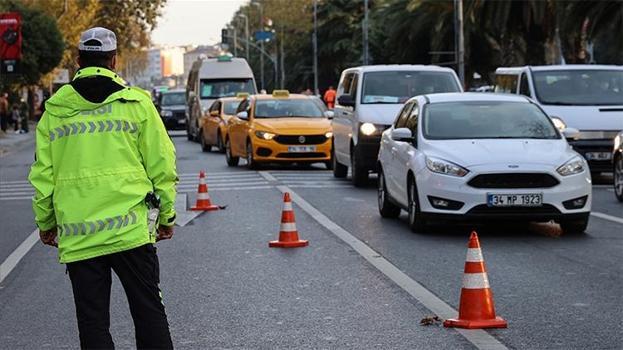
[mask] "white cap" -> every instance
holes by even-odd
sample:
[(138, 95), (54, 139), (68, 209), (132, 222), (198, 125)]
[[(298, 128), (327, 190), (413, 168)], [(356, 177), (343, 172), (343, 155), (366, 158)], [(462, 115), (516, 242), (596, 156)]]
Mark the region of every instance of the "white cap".
[[(116, 35), (111, 30), (101, 27), (95, 27), (87, 30), (82, 33), (78, 47), (79, 51), (89, 51), (108, 52), (116, 50), (117, 44)], [(84, 44), (89, 41), (93, 41), (93, 44), (86, 45)]]

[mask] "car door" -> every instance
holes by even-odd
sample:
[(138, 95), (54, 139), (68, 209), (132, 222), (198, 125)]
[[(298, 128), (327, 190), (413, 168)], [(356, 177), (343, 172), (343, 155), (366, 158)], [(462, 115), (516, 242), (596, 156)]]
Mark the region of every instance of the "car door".
[(351, 122), (354, 110), (353, 107), (345, 106), (340, 105), (337, 101), (341, 95), (350, 95), (355, 72), (351, 71), (346, 71), (343, 75), (338, 87), (336, 99), (336, 103), (334, 107), (334, 117), (332, 121), (332, 124), (334, 136), (334, 150), (337, 160), (344, 165), (348, 165), (350, 162), (349, 158), (351, 133)]
[[(402, 187), (401, 184), (403, 177), (401, 171), (402, 167), (398, 164), (400, 160), (398, 152), (402, 147), (405, 142), (396, 141), (391, 138), (391, 134), (387, 139), (387, 144), (382, 147), (386, 147), (389, 152), (385, 152), (387, 159), (387, 161), (383, 164), (386, 177), (386, 185), (388, 186), (388, 190), (392, 198), (399, 199), (401, 196), (400, 192)], [(392, 129), (405, 128), (409, 117), (414, 106), (415, 101), (407, 102), (396, 119)]]
[[(408, 201), (407, 174), (412, 161), (416, 154), (416, 149), (413, 142), (399, 142), (395, 142), (396, 154), (396, 158), (394, 162), (395, 167), (396, 195), (394, 198), (402, 204), (407, 205)], [(419, 106), (417, 101), (412, 101), (412, 108), (408, 111), (408, 115), (406, 118), (406, 123), (404, 127), (410, 129), (413, 136), (417, 138), (417, 132), (419, 120)]]
[(207, 114), (203, 117), (205, 121), (204, 126), (204, 136), (208, 144), (216, 144), (216, 131), (218, 127), (218, 123), (219, 117), (212, 114), (219, 113), (221, 105), (221, 101), (216, 100), (212, 105), (209, 110)]
[[(236, 116), (233, 116), (228, 123), (228, 131), (230, 143), (231, 151), (233, 156), (240, 156), (244, 154), (243, 150), (240, 145), (244, 145), (245, 135), (246, 137), (245, 126), (248, 120), (242, 120)], [(244, 111), (248, 114), (250, 110), (250, 104), (249, 99), (245, 99), (239, 106), (236, 112), (237, 114)]]

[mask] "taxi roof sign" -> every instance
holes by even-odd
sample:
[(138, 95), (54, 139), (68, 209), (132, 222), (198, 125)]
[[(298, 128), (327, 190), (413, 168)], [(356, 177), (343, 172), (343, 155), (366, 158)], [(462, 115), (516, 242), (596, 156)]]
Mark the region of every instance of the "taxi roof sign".
[(272, 94), (273, 97), (280, 98), (285, 98), (289, 97), (289, 91), (287, 90), (274, 90)]
[(245, 98), (249, 96), (249, 93), (245, 92), (239, 92), (236, 94), (236, 98)]
[(228, 55), (221, 55), (217, 57), (217, 62), (231, 62), (232, 60), (232, 56)]

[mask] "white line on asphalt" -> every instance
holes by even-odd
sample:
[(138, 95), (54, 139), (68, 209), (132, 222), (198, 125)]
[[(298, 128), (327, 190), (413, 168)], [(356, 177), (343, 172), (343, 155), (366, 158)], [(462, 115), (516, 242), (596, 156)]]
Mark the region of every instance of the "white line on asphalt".
[[(208, 182), (208, 184), (207, 184), (209, 188), (214, 187), (222, 187), (226, 186), (228, 187), (247, 186), (262, 185), (266, 185), (270, 184), (266, 181), (261, 180), (263, 181), (244, 182), (240, 182), (220, 183), (212, 183)], [(190, 187), (197, 189), (197, 185), (190, 184), (186, 185), (187, 184), (185, 184), (178, 185), (178, 188), (192, 188)]]
[(1, 191), (0, 193), (0, 196), (14, 195), (23, 194), (34, 194), (34, 190), (30, 189), (30, 190), (22, 189), (24, 190)]
[(329, 184), (325, 185), (313, 185), (299, 184), (297, 185), (289, 185), (289, 187), (294, 188), (350, 188), (354, 187), (350, 185), (341, 185), (337, 184), (333, 185)]
[(36, 229), (5, 259), (5, 260), (0, 266), (0, 284), (4, 280), (21, 260), (39, 240), (38, 228)]
[(260, 175), (267, 180), (271, 182), (277, 182), (278, 180), (268, 172), (266, 171), (258, 171), (259, 175)]
[(4, 181), (0, 182), (0, 185), (9, 184), (26, 184), (30, 183), (28, 181), (18, 180), (16, 181)]
[[(240, 176), (257, 175), (257, 173), (251, 172), (246, 172), (241, 171), (237, 172), (207, 172), (205, 173), (206, 177), (215, 176)], [(199, 173), (181, 173), (183, 174), (178, 174), (178, 177), (193, 177), (197, 178), (199, 177)]]
[[(208, 184), (213, 183), (224, 183), (228, 182), (245, 181), (263, 181), (264, 179), (258, 176), (257, 177), (249, 178), (237, 178), (215, 179), (208, 179), (207, 182)], [(183, 180), (179, 182), (182, 184), (197, 184), (200, 182), (197, 180)]]
[(23, 197), (0, 197), (0, 201), (18, 200), (31, 200), (32, 198), (32, 196), (25, 196)]
[(267, 189), (271, 189), (275, 187), (271, 186), (249, 186), (247, 187), (219, 187), (212, 189), (209, 190), (210, 192), (215, 191), (221, 191), (240, 190), (252, 190)]
[(29, 184), (15, 184), (13, 185), (0, 185), (0, 190), (6, 189), (19, 188), (34, 188)]
[[(440, 317), (446, 319), (457, 316), (458, 312), (415, 280), (411, 278), (371, 248), (344, 229), (332, 221), (309, 203), (293, 191), (287, 186), (276, 186), (282, 192), (289, 192), (294, 202), (309, 215), (315, 220), (355, 250), (366, 260), (427, 308)], [(484, 330), (476, 330), (454, 329), (458, 332), (470, 342), (479, 349), (507, 349), (507, 347)]]
[(607, 220), (621, 224), (623, 224), (623, 218), (606, 214), (605, 213), (595, 212), (593, 212), (589, 213), (593, 216), (606, 220)]

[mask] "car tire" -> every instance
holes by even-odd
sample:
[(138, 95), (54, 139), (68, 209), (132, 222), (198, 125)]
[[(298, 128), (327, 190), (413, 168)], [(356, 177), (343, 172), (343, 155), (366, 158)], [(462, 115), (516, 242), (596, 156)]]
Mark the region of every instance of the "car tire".
[(587, 216), (587, 218), (578, 220), (561, 220), (559, 223), (563, 232), (563, 234), (570, 235), (584, 234), (586, 229), (588, 225), (589, 220)]
[(255, 161), (253, 154), (253, 147), (251, 141), (247, 141), (246, 151), (247, 155), (246, 159), (247, 161), (247, 166), (250, 170), (254, 170), (258, 169), (259, 165), (258, 165), (257, 161)]
[(352, 181), (355, 187), (363, 187), (368, 184), (369, 174), (367, 169), (359, 165), (359, 160), (358, 162), (356, 152), (354, 149), (351, 153), (351, 173)]
[(225, 147), (220, 131), (218, 131), (217, 134), (217, 144), (216, 146), (218, 150), (218, 152), (223, 153), (225, 152)]
[(201, 148), (203, 152), (210, 152), (212, 148), (212, 146), (207, 144), (203, 134), (203, 130), (199, 130), (200, 137), (200, 142)]
[(328, 161), (324, 162), (324, 163), (327, 170), (332, 170), (333, 168), (333, 161)]
[(186, 127), (187, 135), (187, 140), (189, 141), (193, 141), (193, 137), (190, 130), (190, 126), (188, 122)]
[(231, 140), (227, 139), (225, 145), (225, 150), (226, 148), (225, 155), (226, 161), (228, 166), (233, 167), (237, 166), (239, 162), (239, 157), (232, 156), (231, 151), (231, 146), (230, 141)]
[(389, 200), (389, 194), (388, 194), (384, 175), (382, 170), (379, 170), (378, 177), (377, 197), (378, 201), (378, 207), (381, 217), (386, 218), (398, 218), (401, 212), (401, 208), (397, 206)]
[(423, 232), (426, 228), (426, 223), (421, 213), (420, 208), (418, 196), (417, 187), (414, 179), (410, 179), (408, 183), (408, 220), (409, 226), (412, 232), (419, 233)]
[(619, 154), (619, 155), (615, 157), (613, 171), (613, 175), (614, 179), (613, 183), (615, 195), (619, 202), (623, 202), (623, 154)]
[(333, 174), (335, 178), (345, 178), (347, 175), (348, 171), (348, 167), (338, 162), (335, 153), (334, 149), (332, 149), (332, 164)]

